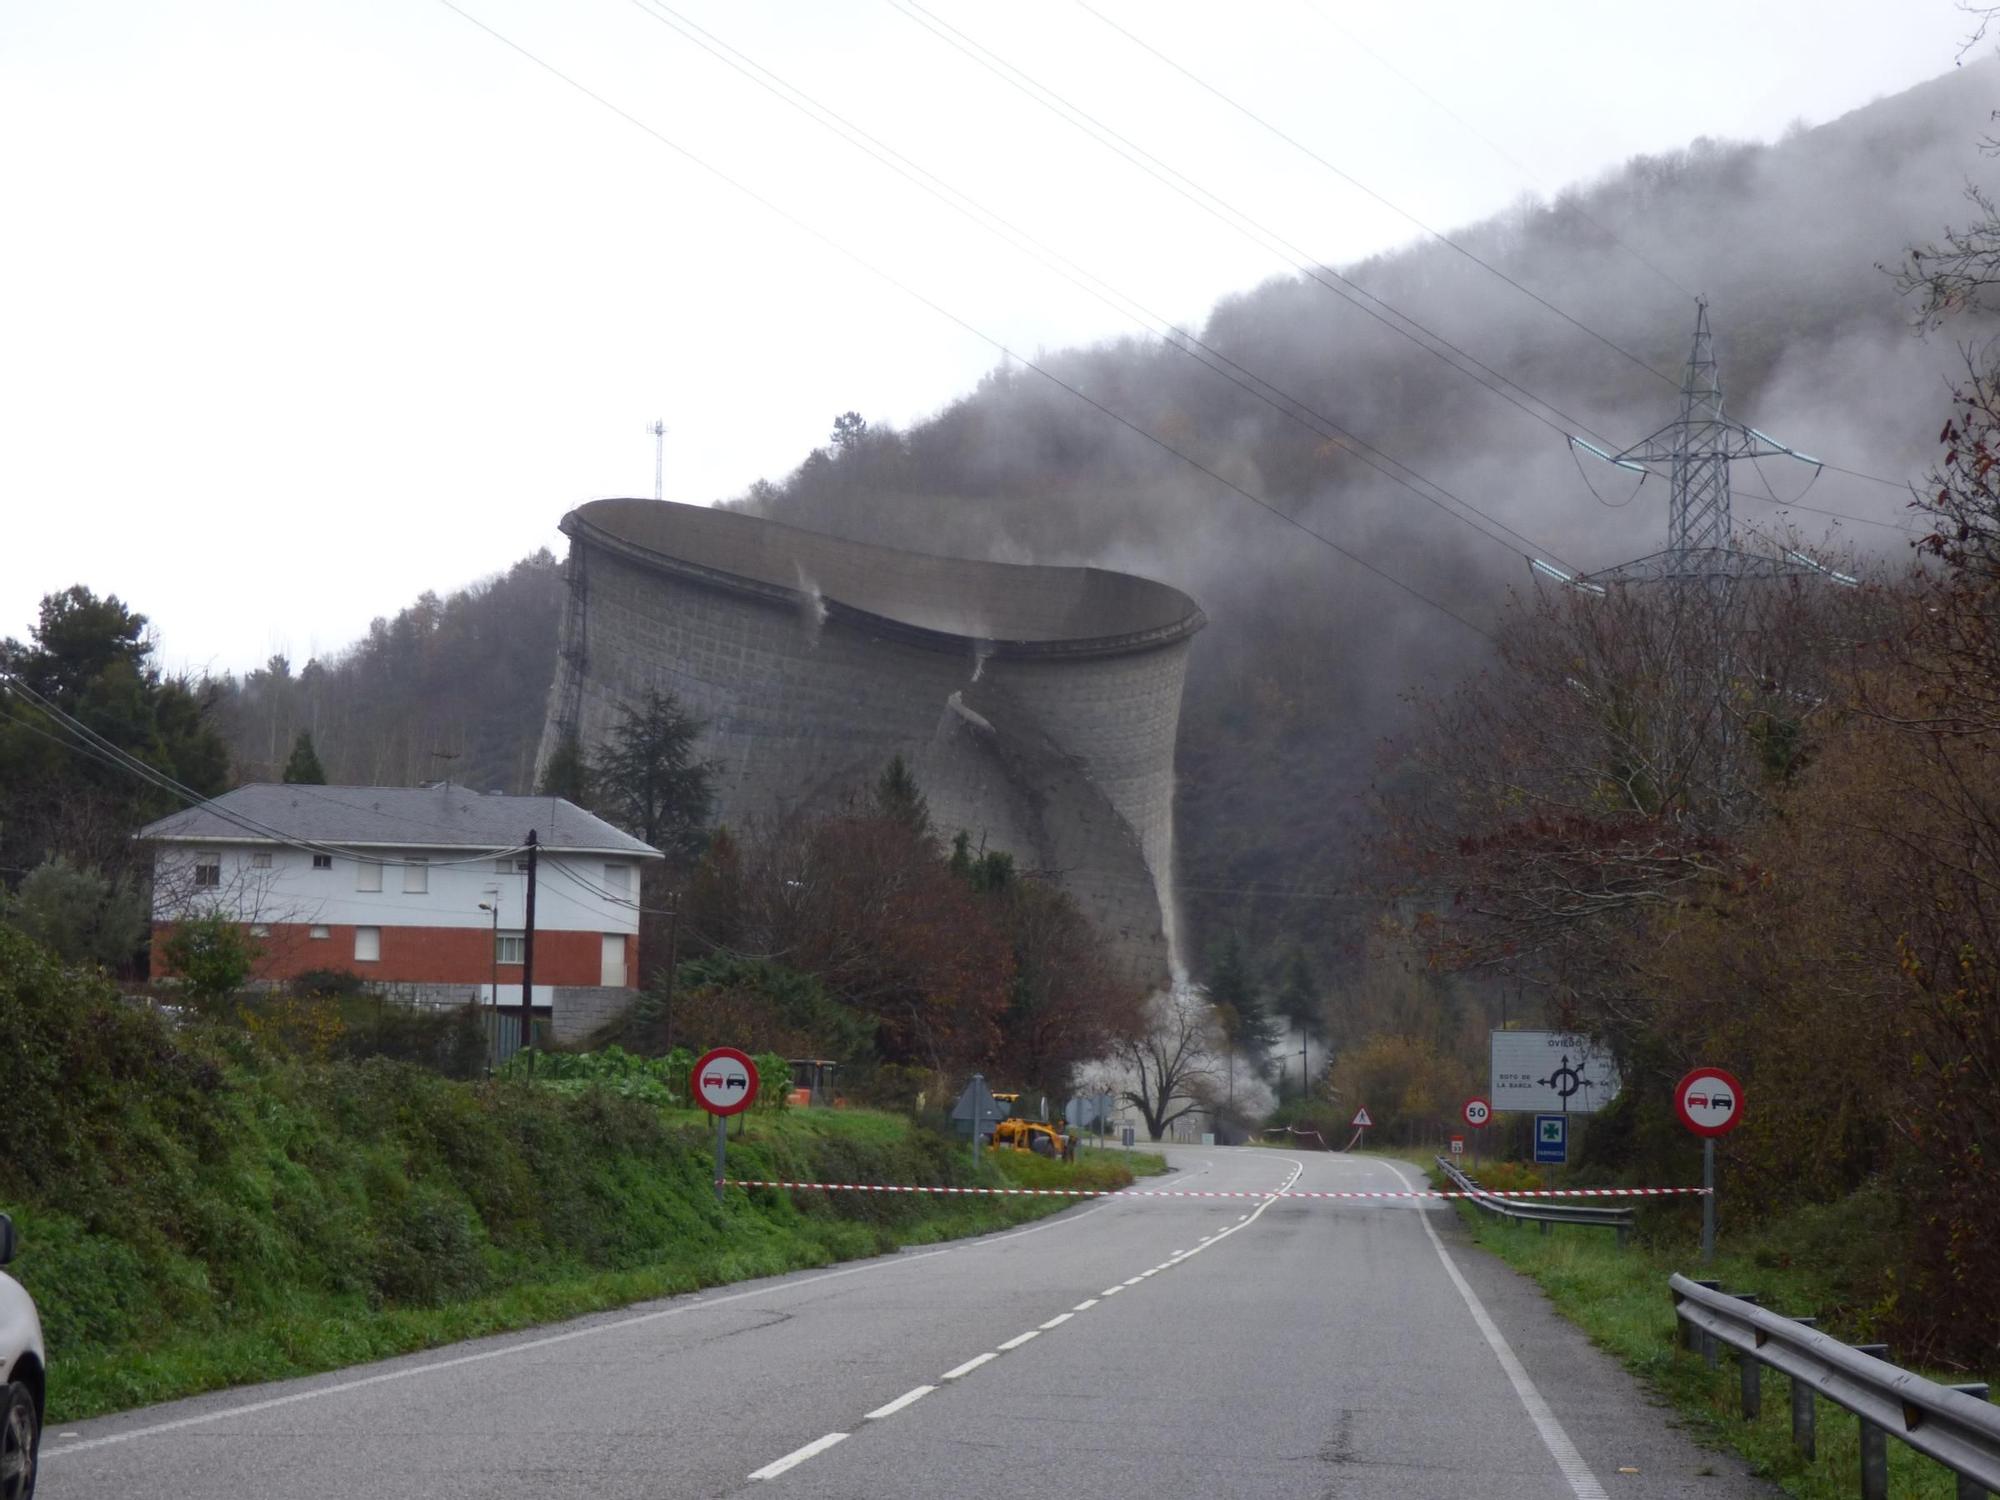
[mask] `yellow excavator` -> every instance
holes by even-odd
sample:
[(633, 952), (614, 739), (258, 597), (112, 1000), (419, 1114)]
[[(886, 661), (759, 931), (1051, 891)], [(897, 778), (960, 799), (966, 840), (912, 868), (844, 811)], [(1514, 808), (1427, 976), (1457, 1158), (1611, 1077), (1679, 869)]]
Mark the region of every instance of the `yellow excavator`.
[(1009, 1118), (996, 1122), (993, 1128), (992, 1144), (996, 1149), (1003, 1148), (1028, 1151), (1052, 1159), (1065, 1159), (1069, 1156), (1068, 1142), (1060, 1129), (1052, 1124), (1021, 1118)]

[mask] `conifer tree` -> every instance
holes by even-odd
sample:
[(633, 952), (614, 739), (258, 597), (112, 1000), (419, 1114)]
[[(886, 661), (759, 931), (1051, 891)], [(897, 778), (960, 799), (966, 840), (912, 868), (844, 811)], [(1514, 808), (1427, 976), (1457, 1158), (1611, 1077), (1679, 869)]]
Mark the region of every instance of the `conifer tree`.
[(310, 732), (302, 730), (296, 738), (282, 773), (282, 781), (286, 784), (326, 785), (326, 775), (315, 750)]

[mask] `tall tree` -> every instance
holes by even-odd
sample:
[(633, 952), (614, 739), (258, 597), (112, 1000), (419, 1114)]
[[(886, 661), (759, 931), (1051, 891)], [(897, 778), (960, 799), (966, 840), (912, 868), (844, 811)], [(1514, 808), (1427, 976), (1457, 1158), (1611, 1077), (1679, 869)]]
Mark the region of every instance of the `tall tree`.
[(1222, 1023), (1231, 1051), (1259, 1061), (1277, 1041), (1278, 1031), (1268, 1011), (1262, 991), (1251, 974), (1243, 942), (1237, 932), (1230, 931), (1217, 947), (1211, 960), (1206, 992)]
[(162, 673), (154, 662), (145, 618), (113, 596), (100, 599), (81, 585), (44, 597), (30, 642), (0, 641), (0, 867), (31, 870), (56, 853), (103, 872), (116, 885), (141, 859), (131, 837), (138, 825), (181, 806), (182, 798), (159, 783), (170, 778), (200, 797), (216, 795), (228, 785), (228, 758), (223, 742), (209, 721), (212, 693)]
[(296, 737), (282, 774), (282, 781), (287, 784), (325, 785), (326, 781), (325, 773), (314, 747), (311, 732), (302, 730)]
[(868, 432), (868, 425), (858, 412), (848, 411), (835, 418), (830, 439), (838, 453), (845, 454), (859, 447)]
[(1326, 1031), (1326, 1018), (1316, 975), (1302, 946), (1294, 944), (1289, 953), (1276, 998), (1276, 1011), (1293, 1029), (1315, 1040), (1323, 1039)]
[(578, 805), (587, 805), (590, 799), (589, 770), (580, 742), (572, 733), (563, 737), (549, 757), (535, 791), (540, 795), (559, 797)]
[(1118, 1043), (1114, 1052), (1126, 1075), (1120, 1097), (1140, 1111), (1150, 1138), (1157, 1142), (1174, 1122), (1196, 1110), (1214, 1107), (1216, 1072), (1213, 1050), (1213, 1017), (1209, 1007), (1191, 992), (1182, 990), (1155, 996), (1149, 1005), (1143, 1029)]
[(931, 830), (929, 805), (902, 754), (898, 753), (890, 759), (875, 787), (875, 805), (881, 815), (905, 825), (921, 837), (928, 837)]
[(651, 689), (639, 703), (626, 705), (590, 768), (598, 811), (652, 846), (685, 859), (698, 858), (707, 842), (707, 827), (714, 800), (712, 783), (719, 764), (696, 757), (696, 746), (704, 724), (684, 710), (673, 693)]

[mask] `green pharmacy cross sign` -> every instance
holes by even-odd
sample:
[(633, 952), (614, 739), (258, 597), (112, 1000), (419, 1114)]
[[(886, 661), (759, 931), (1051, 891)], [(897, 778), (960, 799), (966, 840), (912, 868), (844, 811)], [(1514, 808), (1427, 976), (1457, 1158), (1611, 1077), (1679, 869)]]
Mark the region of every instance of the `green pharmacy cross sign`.
[(1536, 1119), (1535, 1149), (1534, 1160), (1537, 1164), (1563, 1165), (1567, 1160), (1568, 1118), (1562, 1114), (1537, 1114)]

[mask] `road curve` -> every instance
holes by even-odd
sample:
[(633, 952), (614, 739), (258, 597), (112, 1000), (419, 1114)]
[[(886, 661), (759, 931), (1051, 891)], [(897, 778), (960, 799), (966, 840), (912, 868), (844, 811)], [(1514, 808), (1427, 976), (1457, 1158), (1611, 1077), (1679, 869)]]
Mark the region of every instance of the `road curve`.
[[(43, 1500), (159, 1495), (281, 1500), (493, 1496), (991, 1497), (1025, 1492), (1156, 1498), (1172, 1494), (1518, 1500), (1775, 1495), (1677, 1434), (1623, 1373), (1552, 1312), (1534, 1287), (1465, 1243), (1449, 1210), (1417, 1201), (1151, 1199), (1101, 1201), (1012, 1232), (688, 1296), (328, 1375), (206, 1396), (51, 1431), (44, 1445)], [(1420, 1186), (1413, 1170), (1373, 1158), (1173, 1147), (1177, 1175), (1146, 1184), (1205, 1189), (1375, 1189)]]

